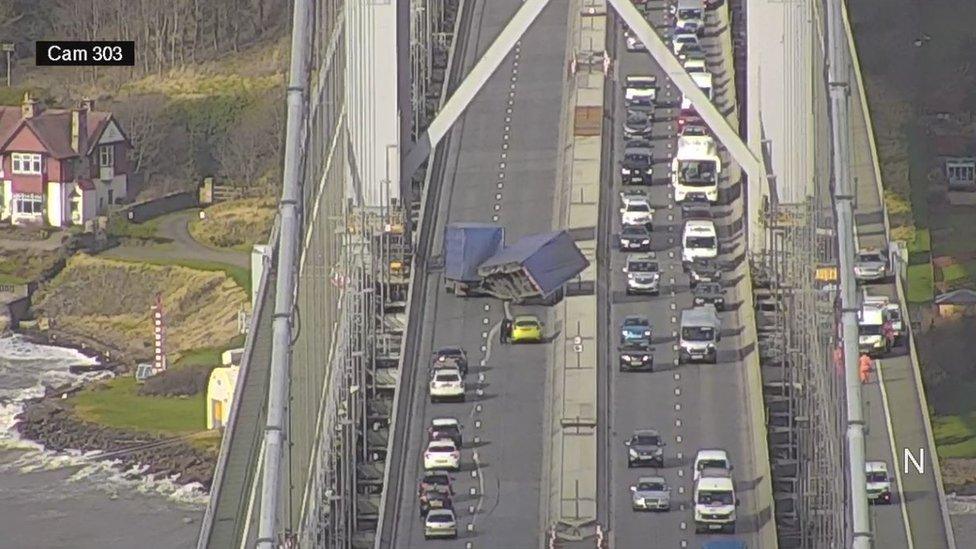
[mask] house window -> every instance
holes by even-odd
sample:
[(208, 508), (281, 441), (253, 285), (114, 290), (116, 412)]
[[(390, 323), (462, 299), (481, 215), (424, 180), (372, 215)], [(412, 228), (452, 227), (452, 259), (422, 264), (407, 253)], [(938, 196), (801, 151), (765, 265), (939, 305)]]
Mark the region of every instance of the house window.
[(34, 215), (43, 214), (43, 199), (42, 195), (36, 194), (15, 194), (13, 198), (13, 207), (14, 213)]
[(41, 174), (41, 154), (19, 153), (11, 153), (12, 170), (14, 174), (23, 174), (36, 175)]
[(99, 167), (110, 167), (114, 166), (114, 145), (104, 145), (99, 147)]

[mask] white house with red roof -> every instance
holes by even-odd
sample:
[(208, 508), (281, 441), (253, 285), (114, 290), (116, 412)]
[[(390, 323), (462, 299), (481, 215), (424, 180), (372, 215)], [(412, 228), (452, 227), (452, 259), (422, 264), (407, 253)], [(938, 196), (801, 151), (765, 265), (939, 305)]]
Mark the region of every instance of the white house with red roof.
[(20, 107), (0, 107), (0, 221), (17, 225), (28, 224), (44, 224), (56, 227), (82, 225), (107, 211), (109, 206), (126, 200), (131, 166), (129, 159), (130, 142), (111, 113), (94, 111), (94, 101), (84, 100), (77, 109), (46, 109), (27, 94)]

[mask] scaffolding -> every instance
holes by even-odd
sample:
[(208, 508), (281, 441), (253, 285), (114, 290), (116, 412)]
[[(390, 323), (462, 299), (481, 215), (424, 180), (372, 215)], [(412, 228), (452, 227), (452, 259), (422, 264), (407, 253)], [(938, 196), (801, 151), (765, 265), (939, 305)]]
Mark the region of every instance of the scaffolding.
[(836, 246), (830, 211), (820, 202), (812, 198), (800, 204), (766, 204), (763, 213), (768, 248), (752, 257), (754, 294), (761, 363), (779, 546), (783, 548), (806, 548), (843, 547), (846, 525), (844, 476), (837, 473), (844, 468), (842, 400), (843, 396), (843, 370), (836, 367), (834, 349), (838, 346), (836, 309), (837, 289), (829, 278), (836, 273)]
[(453, 39), (458, 0), (410, 0), (411, 24), (410, 52), (412, 76), (413, 137), (415, 141), (423, 132), (438, 109), (443, 84), (446, 74), (449, 47)]
[(361, 207), (347, 204), (342, 215), (332, 218), (337, 245), (337, 259), (329, 275), (330, 284), (339, 291), (334, 337), (335, 345), (325, 363), (328, 373), (317, 423), (319, 436), (314, 455), (303, 523), (297, 538), (303, 546), (346, 548), (372, 548), (381, 496), (394, 390), (397, 385), (411, 261), (410, 243), (405, 231), (405, 210), (395, 202), (386, 207)]

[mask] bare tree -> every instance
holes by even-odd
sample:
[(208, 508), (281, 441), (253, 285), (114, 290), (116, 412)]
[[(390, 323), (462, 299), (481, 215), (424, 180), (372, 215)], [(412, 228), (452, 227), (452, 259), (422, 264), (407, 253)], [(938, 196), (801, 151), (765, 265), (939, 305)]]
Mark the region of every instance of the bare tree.
[(273, 175), (276, 170), (281, 149), (279, 128), (283, 125), (280, 110), (281, 102), (276, 100), (278, 94), (269, 94), (255, 101), (253, 106), (245, 111), (234, 126), (219, 143), (216, 152), (222, 175), (232, 182), (249, 186), (261, 183), (263, 176)]

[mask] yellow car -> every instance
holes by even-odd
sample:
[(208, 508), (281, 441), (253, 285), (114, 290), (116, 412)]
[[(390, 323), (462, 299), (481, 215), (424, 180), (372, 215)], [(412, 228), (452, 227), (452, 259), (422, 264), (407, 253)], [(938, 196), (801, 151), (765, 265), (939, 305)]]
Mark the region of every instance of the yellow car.
[(515, 317), (512, 324), (511, 343), (541, 342), (542, 338), (542, 324), (536, 316), (532, 315), (521, 315)]

